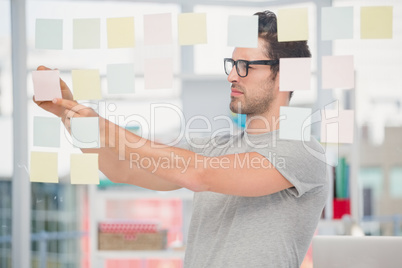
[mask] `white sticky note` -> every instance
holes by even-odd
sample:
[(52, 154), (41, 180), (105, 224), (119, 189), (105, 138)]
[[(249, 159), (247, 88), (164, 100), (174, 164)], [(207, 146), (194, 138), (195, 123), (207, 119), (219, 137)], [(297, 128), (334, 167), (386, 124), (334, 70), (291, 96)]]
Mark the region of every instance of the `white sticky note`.
[(72, 117), (71, 120), (71, 133), (73, 145), (78, 148), (100, 148), (99, 125), (99, 117)]
[(126, 17), (124, 18), (107, 18), (107, 32), (108, 48), (130, 48), (135, 46), (134, 17)]
[(173, 62), (172, 58), (158, 58), (156, 59), (145, 59), (144, 65), (144, 69), (145, 89), (164, 89), (173, 87)]
[(309, 32), (308, 23), (308, 8), (288, 8), (284, 9), (279, 9), (277, 14), (278, 40), (279, 42), (296, 41), (301, 41), (308, 40), (308, 30)]
[(48, 49), (59, 50), (63, 49), (63, 20), (59, 19), (37, 19), (35, 26), (35, 48), (40, 49)]
[(58, 175), (58, 154), (54, 152), (31, 152), (30, 165), (30, 181), (33, 182), (55, 183), (59, 183)]
[(296, 107), (280, 106), (280, 119), (279, 138), (285, 140), (295, 140), (310, 141), (311, 135), (311, 108), (300, 108)]
[(72, 70), (72, 78), (73, 92), (74, 100), (82, 100), (101, 99), (101, 95), (100, 76), (99, 70)]
[(185, 45), (206, 44), (207, 42), (207, 34), (206, 13), (183, 13), (178, 15), (178, 23), (179, 45)]
[(108, 94), (133, 94), (135, 87), (135, 77), (134, 64), (127, 63), (129, 64), (107, 64), (107, 76)]
[(100, 49), (100, 19), (94, 19), (73, 19), (73, 49)]
[(71, 154), (70, 159), (70, 168), (71, 184), (99, 184), (99, 173), (98, 154), (87, 153), (83, 154)]
[(307, 90), (311, 90), (311, 58), (280, 58), (280, 69), (279, 73), (280, 73), (279, 85), (280, 91), (288, 91)]
[(355, 84), (354, 59), (352, 55), (348, 55), (344, 56), (322, 56), (322, 89), (329, 89), (338, 88), (349, 89), (354, 88)]
[(60, 118), (48, 117), (43, 117), (35, 116), (33, 122), (33, 146), (49, 147), (53, 147), (57, 148), (60, 147)]
[(228, 23), (228, 46), (239, 47), (252, 48), (256, 48), (258, 45), (258, 16), (229, 16)]
[(361, 7), (360, 23), (361, 29), (361, 39), (391, 39), (393, 36), (393, 6), (371, 6), (369, 7)]
[(62, 98), (60, 85), (59, 70), (42, 70), (40, 71), (33, 71), (32, 74), (34, 93), (34, 97), (36, 101), (50, 101), (56, 98)]
[(354, 20), (353, 11), (353, 7), (322, 7), (321, 28), (321, 39), (324, 40), (347, 39), (353, 39), (353, 18)]
[(169, 12), (165, 14), (156, 14), (144, 15), (144, 45), (161, 45), (172, 44), (173, 40), (172, 35), (172, 16)]
[(354, 139), (354, 110), (332, 110), (326, 109), (321, 112), (322, 117), (321, 124), (321, 142), (328, 143), (353, 143)]

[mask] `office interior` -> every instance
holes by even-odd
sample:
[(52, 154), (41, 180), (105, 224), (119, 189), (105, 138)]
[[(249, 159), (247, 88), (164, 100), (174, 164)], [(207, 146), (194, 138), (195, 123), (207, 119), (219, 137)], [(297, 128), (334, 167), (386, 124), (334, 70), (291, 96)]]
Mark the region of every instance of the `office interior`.
[[(277, 11), (284, 8), (308, 8), (309, 43), (312, 56), (311, 77), (311, 90), (295, 92), (289, 106), (308, 108), (318, 111), (328, 107), (337, 107), (341, 110), (354, 110), (354, 138), (351, 144), (324, 144), (329, 161), (328, 176), (331, 181), (331, 193), (316, 231), (316, 235), (345, 236), (402, 236), (402, 75), (402, 2), (395, 0), (284, 0), (154, 0), (148, 1), (126, 0), (89, 1), (57, 0), (0, 0), (0, 246), (0, 267), (142, 267), (182, 267), (188, 227), (191, 216), (192, 193), (185, 189), (169, 192), (157, 192), (130, 185), (113, 184), (101, 173), (99, 185), (71, 185), (70, 179), (69, 155), (80, 151), (73, 147), (69, 136), (62, 128), (60, 148), (44, 149), (33, 146), (33, 116), (50, 116), (32, 102), (33, 90), (32, 73), (40, 64), (59, 69), (61, 78), (72, 85), (71, 69), (99, 69), (101, 79), (102, 99), (97, 105), (99, 113), (116, 119), (120, 114), (127, 129), (161, 142), (168, 143), (177, 139), (186, 124), (189, 129), (205, 129), (204, 133), (190, 133), (201, 136), (227, 128), (232, 122), (237, 132), (242, 130), (242, 119), (229, 111), (230, 87), (223, 69), (223, 58), (231, 56), (233, 48), (227, 45), (227, 20), (230, 15), (250, 15), (263, 10)], [(172, 45), (144, 46), (143, 15), (171, 13), (174, 19), (179, 13), (207, 13), (207, 44), (182, 46), (178, 43), (177, 20), (172, 20), (173, 41)], [(355, 85), (353, 89), (322, 89), (322, 56), (354, 55)], [(360, 9), (367, 6), (393, 6), (393, 36), (388, 39), (360, 39)], [(353, 38), (322, 41), (321, 22), (322, 10), (327, 7), (353, 7)], [(29, 181), (29, 154), (34, 150), (50, 151), (59, 153), (59, 183), (37, 183)], [(136, 43), (134, 48), (108, 49), (105, 30), (106, 18), (134, 16)], [(173, 88), (149, 90), (144, 89), (144, 62), (150, 58), (163, 58), (170, 55), (173, 60)], [(72, 47), (72, 22), (73, 18), (101, 18), (101, 47), (97, 49), (77, 50)], [(106, 72), (107, 64), (135, 62), (135, 92), (130, 95), (111, 95), (106, 92), (107, 82)], [(36, 49), (35, 44), (35, 21), (42, 18), (63, 20), (64, 33), (63, 50)], [(123, 228), (125, 224), (149, 224), (158, 228), (158, 236), (135, 243), (131, 237), (131, 248), (125, 246), (118, 238), (103, 236), (112, 223)], [(313, 248), (310, 248), (301, 267), (313, 267)], [(320, 139), (320, 125), (316, 123), (311, 125), (312, 135)], [(220, 116), (231, 118), (231, 123)]]

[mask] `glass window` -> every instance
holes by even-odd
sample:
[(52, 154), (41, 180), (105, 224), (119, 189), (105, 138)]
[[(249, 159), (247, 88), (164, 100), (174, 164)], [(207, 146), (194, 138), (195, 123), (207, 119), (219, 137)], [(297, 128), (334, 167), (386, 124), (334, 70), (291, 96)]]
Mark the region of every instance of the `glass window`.
[(13, 144), (12, 95), (12, 79), (11, 56), (11, 35), (10, 12), (10, 1), (0, 0), (0, 84), (0, 149), (0, 177), (0, 267), (11, 267), (11, 244), (12, 222), (12, 215), (11, 210), (12, 206), (11, 187), (11, 181), (13, 166)]

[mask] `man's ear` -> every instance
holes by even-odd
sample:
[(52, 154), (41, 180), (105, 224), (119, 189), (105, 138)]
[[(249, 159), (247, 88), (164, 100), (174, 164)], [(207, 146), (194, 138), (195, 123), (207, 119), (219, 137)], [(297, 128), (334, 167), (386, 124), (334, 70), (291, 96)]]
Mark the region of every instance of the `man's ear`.
[(275, 78), (274, 77), (275, 85), (275, 90), (276, 88), (279, 92), (280, 89), (279, 88), (280, 75), (280, 72), (278, 71)]

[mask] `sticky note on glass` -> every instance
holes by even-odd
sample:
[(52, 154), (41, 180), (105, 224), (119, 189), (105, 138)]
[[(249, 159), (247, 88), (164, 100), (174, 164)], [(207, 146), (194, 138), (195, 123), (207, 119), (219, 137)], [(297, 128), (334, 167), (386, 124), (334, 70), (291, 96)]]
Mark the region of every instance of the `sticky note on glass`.
[(348, 56), (322, 56), (322, 89), (329, 89), (338, 88), (349, 89), (354, 88), (355, 84), (354, 59), (352, 55)]
[(172, 58), (159, 58), (157, 59), (145, 59), (144, 65), (144, 69), (145, 89), (164, 89), (173, 87), (173, 62)]
[(71, 133), (73, 145), (78, 148), (100, 148), (99, 127), (99, 117), (72, 117), (71, 120)]
[(59, 50), (63, 49), (63, 20), (59, 19), (37, 19), (35, 26), (35, 48), (40, 49), (48, 49)]
[(229, 16), (228, 23), (228, 46), (239, 47), (252, 48), (256, 48), (258, 45), (258, 16)]
[(206, 13), (183, 13), (178, 15), (178, 24), (179, 44), (182, 45), (207, 44), (207, 34)]
[(70, 168), (71, 184), (99, 184), (99, 171), (98, 158), (98, 154), (86, 153), (84, 154), (71, 154), (70, 159)]
[(101, 95), (100, 76), (99, 70), (72, 70), (72, 81), (74, 100), (82, 100), (101, 99)]
[(279, 138), (285, 140), (295, 140), (310, 141), (311, 135), (311, 108), (303, 108), (282, 106), (280, 107)]
[(161, 45), (172, 44), (173, 40), (172, 35), (172, 17), (170, 13), (164, 14), (158, 14), (144, 15), (144, 45)]
[(348, 39), (353, 39), (353, 18), (354, 20), (353, 11), (353, 7), (322, 7), (321, 28), (321, 36), (322, 40)]
[(56, 98), (62, 98), (60, 85), (59, 70), (42, 70), (40, 71), (33, 71), (32, 74), (34, 93), (34, 97), (36, 101), (50, 101)]
[(402, 167), (393, 167), (392, 169), (391, 167), (389, 178), (389, 189), (390, 197), (395, 198), (402, 198)]
[(278, 42), (299, 41), (308, 40), (308, 8), (289, 8), (287, 9), (282, 9), (278, 10), (277, 20), (278, 22)]
[(280, 83), (279, 85), (280, 91), (311, 90), (311, 58), (280, 58)]
[(100, 19), (73, 19), (73, 49), (100, 49)]
[(321, 112), (322, 116), (321, 125), (321, 142), (328, 143), (353, 143), (354, 137), (354, 110), (332, 110), (326, 109)]
[(124, 18), (107, 18), (107, 32), (108, 48), (130, 48), (135, 46), (134, 17), (126, 17)]
[(30, 165), (30, 181), (33, 182), (55, 183), (59, 183), (58, 175), (58, 154), (54, 152), (31, 152)]
[(361, 39), (391, 39), (393, 36), (393, 7), (389, 6), (374, 6), (370, 7), (361, 7), (361, 15), (360, 13), (361, 19), (360, 23), (361, 25)]
[(60, 147), (60, 118), (47, 117), (43, 117), (35, 116), (33, 120), (33, 146), (49, 147), (53, 147), (57, 148)]
[(107, 76), (108, 94), (130, 94), (134, 93), (135, 83), (135, 77), (134, 64), (107, 64)]

